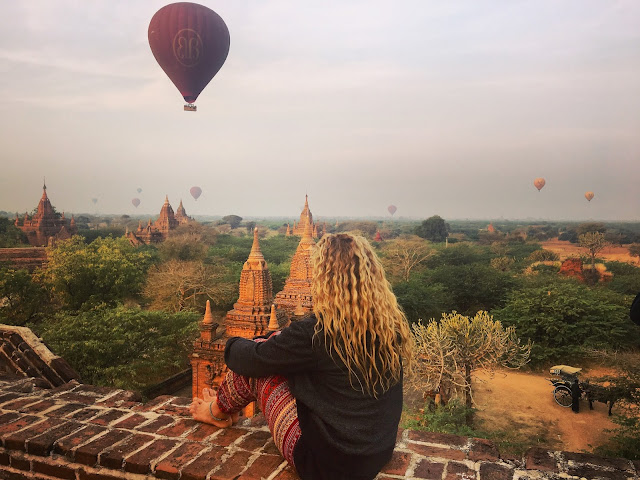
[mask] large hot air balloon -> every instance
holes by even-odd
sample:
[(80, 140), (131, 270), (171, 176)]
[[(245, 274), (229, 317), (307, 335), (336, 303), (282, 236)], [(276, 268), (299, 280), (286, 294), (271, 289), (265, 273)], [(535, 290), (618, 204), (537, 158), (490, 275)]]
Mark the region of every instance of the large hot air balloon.
[(142, 192), (142, 188), (138, 187), (137, 189), (137, 193), (141, 193)]
[(157, 11), (150, 21), (148, 32), (148, 39), (153, 54), (159, 64), (187, 102), (184, 110), (195, 111), (194, 103), (201, 92), (220, 69), (227, 58), (230, 42), (229, 31), (221, 17), (211, 9), (195, 3), (181, 2), (168, 5)]
[(541, 178), (536, 178), (533, 183), (534, 183), (534, 185), (538, 190), (539, 191), (544, 187), (545, 183), (546, 183), (544, 178), (540, 177)]
[(96, 198), (92, 198), (91, 200), (94, 205), (98, 202), (98, 199)]
[(133, 198), (131, 201), (132, 204), (137, 208), (140, 204), (141, 202), (139, 198)]
[(202, 192), (202, 190), (201, 188), (197, 186), (193, 186), (190, 190), (190, 193), (197, 202), (197, 198), (198, 199)]
[(585, 198), (590, 202), (594, 197), (594, 193), (591, 191), (587, 191), (585, 194)]
[(394, 205), (389, 205), (387, 209), (389, 213), (393, 216), (397, 210), (397, 207)]

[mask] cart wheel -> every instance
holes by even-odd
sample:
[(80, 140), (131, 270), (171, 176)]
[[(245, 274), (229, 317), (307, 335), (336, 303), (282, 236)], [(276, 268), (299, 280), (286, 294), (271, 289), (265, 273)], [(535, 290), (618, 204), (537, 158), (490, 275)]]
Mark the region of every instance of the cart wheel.
[(572, 397), (571, 390), (565, 386), (561, 385), (554, 388), (553, 395), (555, 400), (557, 404), (563, 407), (571, 407), (573, 402)]

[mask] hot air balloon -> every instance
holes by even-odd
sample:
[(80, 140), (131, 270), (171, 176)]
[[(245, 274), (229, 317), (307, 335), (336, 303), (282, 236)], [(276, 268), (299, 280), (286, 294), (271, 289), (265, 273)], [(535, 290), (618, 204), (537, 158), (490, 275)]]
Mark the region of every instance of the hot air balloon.
[(138, 187), (137, 189), (137, 193), (141, 193), (142, 192), (142, 188)]
[(140, 204), (141, 202), (139, 198), (133, 198), (131, 201), (132, 204), (137, 208)]
[(98, 199), (96, 198), (92, 198), (91, 200), (93, 204), (96, 204), (98, 201)]
[(397, 207), (394, 205), (389, 205), (387, 209), (389, 213), (393, 216), (397, 210)]
[(534, 185), (538, 190), (539, 191), (544, 187), (545, 183), (546, 183), (544, 178), (540, 177), (541, 178), (536, 178), (533, 183), (534, 183)]
[(594, 197), (594, 193), (591, 191), (587, 191), (584, 196), (590, 202)]
[(200, 196), (202, 192), (202, 190), (201, 188), (197, 186), (194, 186), (190, 188), (190, 193), (195, 200), (197, 201), (197, 200)]
[(149, 45), (156, 60), (188, 104), (184, 106), (187, 111), (196, 111), (194, 103), (201, 92), (223, 65), (228, 55), (230, 40), (228, 28), (220, 16), (211, 9), (195, 3), (181, 2), (167, 5), (156, 12), (150, 22), (148, 32)]

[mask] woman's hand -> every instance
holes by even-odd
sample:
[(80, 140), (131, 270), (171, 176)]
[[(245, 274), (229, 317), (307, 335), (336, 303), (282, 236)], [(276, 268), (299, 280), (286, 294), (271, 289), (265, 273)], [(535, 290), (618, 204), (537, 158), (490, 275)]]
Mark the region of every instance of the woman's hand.
[(222, 428), (228, 428), (234, 423), (234, 416), (236, 421), (238, 416), (237, 413), (233, 416), (221, 412), (217, 404), (217, 398), (209, 388), (203, 388), (203, 399), (197, 398), (194, 399), (188, 409), (195, 420), (213, 425)]

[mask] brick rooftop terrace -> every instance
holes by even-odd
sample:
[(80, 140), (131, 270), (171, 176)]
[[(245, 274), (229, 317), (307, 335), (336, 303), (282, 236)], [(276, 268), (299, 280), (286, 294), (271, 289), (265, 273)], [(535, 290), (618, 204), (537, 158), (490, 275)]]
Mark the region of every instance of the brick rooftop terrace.
[[(240, 479), (293, 480), (299, 478), (280, 456), (261, 416), (224, 430), (196, 422), (188, 414), (189, 398), (164, 396), (145, 404), (138, 402), (136, 393), (80, 384), (75, 381), (50, 389), (37, 387), (42, 382), (26, 379), (0, 379), (0, 479), (15, 480), (112, 480), (123, 479), (220, 480)], [(531, 449), (521, 458), (502, 457), (493, 443), (486, 440), (423, 432), (404, 430), (399, 433), (394, 457), (377, 478), (381, 480), (402, 479), (483, 480), (532, 479), (640, 479), (640, 461), (596, 457), (588, 454), (549, 451), (538, 448)]]

